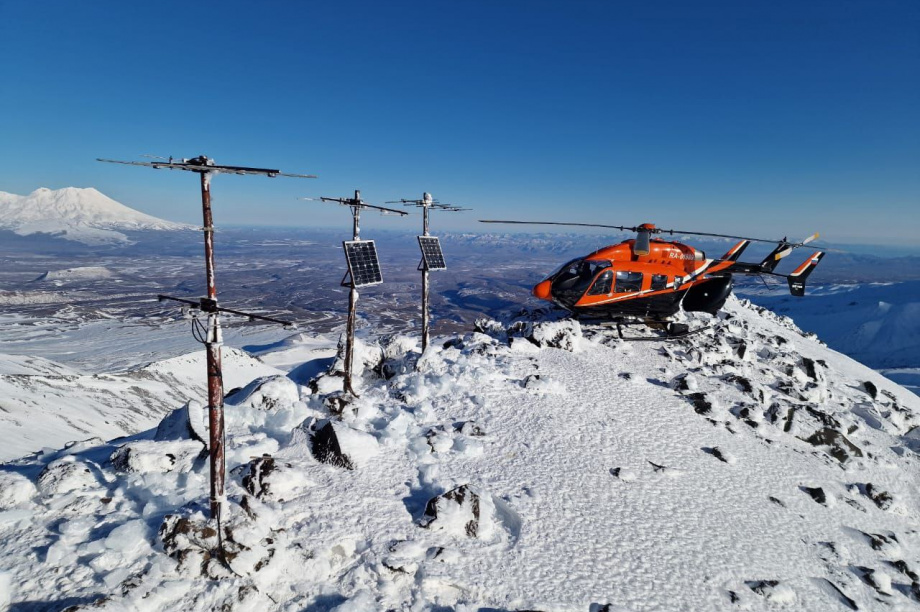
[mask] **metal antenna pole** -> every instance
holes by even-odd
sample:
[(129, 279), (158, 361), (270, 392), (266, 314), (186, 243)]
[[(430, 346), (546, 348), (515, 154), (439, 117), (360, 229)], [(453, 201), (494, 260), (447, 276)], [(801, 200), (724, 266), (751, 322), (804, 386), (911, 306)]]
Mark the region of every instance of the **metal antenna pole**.
[[(246, 316), (253, 320), (257, 319), (285, 323), (276, 319), (220, 308), (217, 302), (214, 259), (214, 230), (210, 192), (211, 179), (215, 174), (260, 175), (271, 177), (317, 178), (315, 176), (283, 173), (279, 169), (218, 165), (205, 155), (190, 159), (175, 160), (171, 157), (164, 161), (141, 162), (98, 159), (103, 162), (195, 172), (200, 175), (206, 274), (206, 297), (200, 300), (198, 308), (209, 315), (205, 341), (206, 349), (209, 431), (210, 479), (210, 515), (220, 523), (221, 509), (224, 501), (226, 464), (225, 449), (224, 395), (221, 362), (222, 336), (218, 314), (223, 311)], [(194, 306), (194, 302), (169, 296), (159, 296), (159, 298), (188, 303)]]
[[(353, 238), (351, 242), (342, 242), (348, 264), (348, 271), (342, 281), (341, 286), (349, 287), (349, 308), (346, 329), (344, 364), (344, 378), (343, 391), (357, 397), (353, 387), (354, 338), (356, 323), (356, 305), (358, 297), (357, 287), (382, 283), (376, 249), (373, 241), (360, 241), (360, 213), (362, 209), (376, 210), (384, 214), (397, 214), (404, 217), (407, 213), (399, 210), (368, 204), (362, 200), (360, 190), (355, 190), (353, 198), (333, 198), (324, 196), (319, 198), (302, 198), (309, 200), (317, 200), (336, 203), (351, 208), (353, 219)], [(350, 247), (367, 247), (363, 250), (353, 251)], [(358, 260), (352, 259), (357, 256)]]
[[(429, 292), (429, 269), (427, 261), (423, 258), (421, 267), (422, 283), (422, 353), (424, 353), (429, 343), (430, 327)], [(431, 195), (426, 192), (423, 196), (423, 236), (429, 236), (429, 207), (432, 201)]]
[[(354, 278), (352, 278), (350, 287), (349, 298), (349, 308), (346, 329), (345, 366), (344, 381), (343, 390), (352, 395), (357, 396), (353, 388), (352, 384), (354, 341), (356, 318), (356, 307), (358, 296)], [(353, 240), (358, 241), (360, 237), (360, 206), (356, 204), (361, 202), (360, 191), (356, 189), (354, 199), (356, 205), (352, 206), (353, 222)]]
[[(437, 237), (430, 237), (429, 228), (429, 218), (430, 210), (434, 209), (455, 212), (469, 210), (450, 204), (444, 204), (433, 198), (430, 193), (424, 192), (422, 198), (417, 200), (401, 199), (391, 203), (401, 203), (406, 206), (422, 207), (423, 233), (419, 238), (419, 244), (422, 251), (422, 260), (419, 266), (422, 276), (422, 302), (421, 306), (422, 322), (422, 353), (427, 349), (430, 339), (430, 282), (429, 271), (434, 270), (442, 270), (447, 268), (444, 262), (439, 240)], [(434, 258), (435, 264), (429, 261), (430, 256)]]
[(211, 173), (203, 171), (200, 175), (203, 221), (207, 295), (209, 308), (206, 347), (210, 457), (210, 515), (219, 520), (224, 496), (225, 462), (225, 435), (221, 354), (222, 336), (217, 308), (214, 256), (214, 231), (210, 192)]

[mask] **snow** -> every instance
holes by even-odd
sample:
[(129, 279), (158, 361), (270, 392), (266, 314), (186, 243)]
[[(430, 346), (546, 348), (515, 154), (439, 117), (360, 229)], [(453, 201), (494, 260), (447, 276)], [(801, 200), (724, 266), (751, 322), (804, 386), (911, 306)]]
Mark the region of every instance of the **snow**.
[[(49, 447), (58, 447), (69, 441), (98, 436), (106, 438), (133, 434), (156, 425), (166, 414), (193, 399), (206, 404), (207, 393), (203, 373), (205, 369), (205, 351), (198, 351), (115, 374), (83, 374), (51, 361), (32, 357), (0, 355), (0, 428), (4, 442), (0, 450), (0, 460), (6, 460)], [(275, 375), (284, 373), (238, 350), (225, 347), (223, 351), (223, 375), (227, 390), (247, 384), (255, 377)]]
[[(920, 533), (917, 529), (920, 398), (801, 331), (789, 320), (732, 297), (720, 319), (688, 314), (686, 323), (714, 327), (675, 343), (625, 343), (611, 330), (565, 321), (479, 322), (475, 333), (436, 339), (422, 356), (411, 338), (363, 338), (356, 352), (357, 398), (341, 394), (340, 357), (316, 383), (302, 386), (278, 373), (251, 373), (227, 399), (227, 502), (222, 526), (207, 519), (208, 462), (178, 402), (162, 427), (126, 439), (85, 442), (0, 465), (0, 584), (11, 603), (56, 609), (78, 601), (85, 609), (184, 610), (608, 610), (881, 610), (916, 609), (920, 595)], [(179, 359), (145, 369), (201, 381), (201, 368)], [(352, 468), (319, 459), (317, 441), (324, 435), (326, 448), (352, 458)], [(276, 346), (280, 353), (301, 345), (321, 348), (302, 336)], [(68, 392), (79, 395), (90, 381), (74, 378)], [(80, 409), (88, 412), (112, 400), (104, 395)], [(219, 560), (218, 528), (226, 555)]]
[(851, 285), (838, 284), (809, 288), (807, 300), (790, 296), (787, 291), (769, 291), (761, 289), (743, 289), (739, 293), (775, 312), (792, 317), (802, 329), (815, 333), (830, 346), (874, 368), (890, 368), (917, 367), (920, 362), (920, 300), (920, 280), (896, 283), (866, 283)]
[(112, 277), (113, 273), (105, 267), (97, 266), (87, 266), (60, 270), (48, 271), (39, 276), (36, 280), (43, 281), (70, 281), (75, 280), (80, 281), (89, 280), (106, 279)]
[(93, 188), (70, 187), (57, 190), (40, 188), (25, 196), (0, 191), (0, 229), (8, 229), (23, 236), (39, 233), (55, 235), (65, 239), (94, 245), (129, 242), (127, 236), (119, 231), (156, 230), (166, 231), (192, 229), (192, 226), (163, 220), (130, 208), (106, 196)]

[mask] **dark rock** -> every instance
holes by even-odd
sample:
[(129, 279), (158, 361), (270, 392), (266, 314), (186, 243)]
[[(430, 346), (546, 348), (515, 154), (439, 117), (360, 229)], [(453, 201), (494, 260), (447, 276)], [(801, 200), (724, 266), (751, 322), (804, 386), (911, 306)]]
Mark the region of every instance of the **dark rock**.
[(464, 435), (474, 437), (482, 437), (486, 435), (485, 431), (475, 421), (464, 421), (453, 424), (456, 431)]
[(780, 506), (781, 507), (786, 508), (786, 503), (781, 500), (775, 497), (771, 496), (767, 498), (772, 502)]
[(259, 499), (271, 496), (271, 475), (277, 468), (275, 459), (268, 455), (263, 455), (262, 457), (251, 461), (248, 465), (248, 472), (242, 479), (241, 485), (252, 495)]
[(872, 588), (881, 595), (890, 596), (890, 593), (882, 590), (880, 585), (875, 578), (875, 570), (868, 567), (858, 566), (854, 566), (850, 568), (860, 579), (864, 583)]
[(911, 581), (916, 582), (920, 581), (920, 576), (915, 572), (911, 570), (906, 562), (902, 560), (890, 561), (890, 560), (885, 562), (887, 563), (900, 572), (904, 575), (908, 577)]
[(862, 451), (842, 434), (837, 430), (829, 428), (824, 428), (819, 430), (803, 441), (815, 446), (821, 446), (829, 448), (828, 454), (841, 463), (848, 461), (852, 456), (859, 457), (863, 456)]
[(822, 424), (826, 427), (836, 428), (840, 428), (840, 424), (839, 421), (830, 415), (812, 406), (805, 406), (805, 410)]
[(898, 543), (898, 539), (892, 532), (887, 535), (877, 533), (873, 534), (862, 532), (864, 536), (868, 539), (871, 547), (875, 550), (881, 550), (889, 545)]
[(458, 337), (454, 337), (445, 342), (442, 347), (444, 349), (454, 348), (461, 349), (463, 345), (462, 339)]
[(711, 413), (712, 409), (712, 404), (706, 398), (705, 393), (698, 392), (700, 393), (693, 393), (685, 396), (692, 404), (697, 414), (705, 415)]
[(814, 578), (813, 580), (829, 594), (836, 597), (838, 601), (850, 610), (857, 610), (859, 609), (855, 601), (849, 597), (834, 583), (824, 578)]
[(728, 589), (727, 594), (730, 603), (736, 603), (740, 601), (740, 597), (735, 591), (729, 590)]
[(816, 362), (811, 359), (806, 357), (802, 357), (802, 365), (805, 372), (808, 377), (817, 382)]
[(844, 498), (844, 502), (848, 505), (856, 509), (861, 512), (865, 513), (867, 512), (860, 503), (853, 499), (848, 498)]
[(467, 485), (461, 485), (443, 494), (433, 497), (427, 502), (423, 518), (420, 523), (422, 527), (429, 528), (438, 521), (441, 510), (448, 504), (456, 505), (468, 512), (470, 519), (465, 525), (465, 532), (467, 536), (476, 538), (479, 530), (480, 512), (480, 497)]
[(864, 381), (862, 384), (864, 390), (869, 394), (872, 399), (877, 399), (878, 395), (878, 390), (875, 384), (869, 381)]
[(728, 459), (718, 447), (704, 447), (700, 450), (714, 457), (720, 461), (724, 463), (729, 463)]
[(733, 348), (736, 355), (739, 359), (743, 359), (747, 351), (747, 344), (742, 340), (736, 344)]
[(777, 390), (783, 393), (788, 396), (800, 401), (806, 401), (806, 400), (796, 387), (791, 383), (787, 381), (780, 381), (776, 386)]
[(688, 380), (689, 375), (685, 373), (686, 374), (681, 374), (673, 379), (672, 386), (676, 391), (681, 392), (686, 392), (692, 390)]
[(734, 374), (727, 374), (721, 378), (722, 380), (736, 385), (740, 390), (747, 394), (753, 394), (754, 388), (750, 381), (746, 378), (742, 376)]
[(331, 414), (337, 416), (343, 415), (355, 398), (349, 393), (343, 391), (332, 393), (323, 398), (322, 403), (324, 407)]
[(871, 483), (867, 483), (865, 486), (866, 495), (876, 504), (876, 506), (883, 510), (888, 510), (893, 502), (892, 496), (887, 492), (880, 489)]
[(779, 585), (779, 581), (775, 580), (761, 580), (759, 581), (745, 581), (745, 584), (753, 591), (761, 595), (766, 595), (769, 591), (771, 589)]
[(328, 421), (313, 434), (311, 449), (312, 453), (317, 460), (323, 463), (351, 470), (357, 469), (357, 462), (342, 446), (337, 429), (347, 429), (346, 425)]
[(818, 487), (811, 488), (813, 487), (800, 486), (800, 491), (801, 490), (807, 494), (817, 503), (822, 505), (826, 505), (827, 499), (826, 495), (822, 488)]
[(207, 575), (213, 552), (219, 549), (218, 531), (207, 523), (176, 515), (166, 515), (158, 531), (158, 536), (163, 546), (164, 553), (179, 562), (179, 571), (191, 577)]
[(794, 417), (797, 409), (794, 405), (788, 409), (785, 421), (784, 432), (789, 432), (792, 427)]

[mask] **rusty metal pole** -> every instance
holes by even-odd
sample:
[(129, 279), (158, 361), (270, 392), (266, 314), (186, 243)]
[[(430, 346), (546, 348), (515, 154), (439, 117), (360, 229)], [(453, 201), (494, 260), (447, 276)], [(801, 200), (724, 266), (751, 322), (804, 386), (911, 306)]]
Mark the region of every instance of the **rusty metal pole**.
[[(353, 395), (357, 396), (353, 388), (352, 382), (355, 326), (356, 322), (356, 306), (358, 295), (355, 285), (355, 281), (352, 277), (349, 298), (349, 308), (346, 329), (345, 366), (344, 391)], [(353, 220), (353, 240), (360, 240), (360, 208), (359, 204), (361, 199), (360, 191), (356, 189), (354, 199), (355, 206), (352, 206)]]
[(211, 172), (200, 172), (206, 271), (208, 324), (206, 348), (209, 426), (210, 438), (210, 511), (211, 517), (219, 520), (221, 507), (224, 499), (224, 484), (225, 474), (223, 392), (221, 364), (221, 351), (222, 337), (217, 307), (217, 296), (214, 265), (214, 230), (211, 207), (210, 188)]
[[(430, 323), (429, 318), (429, 273), (427, 261), (423, 255), (422, 265), (422, 353), (426, 350), (429, 343), (429, 327)], [(429, 236), (429, 212), (428, 199), (430, 196), (426, 193), (427, 198), (423, 198), (423, 236)]]

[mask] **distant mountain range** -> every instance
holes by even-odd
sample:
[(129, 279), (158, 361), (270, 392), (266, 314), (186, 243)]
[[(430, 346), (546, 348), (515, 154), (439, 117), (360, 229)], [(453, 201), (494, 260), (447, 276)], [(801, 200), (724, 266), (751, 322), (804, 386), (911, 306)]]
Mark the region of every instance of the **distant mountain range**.
[(22, 236), (45, 234), (90, 245), (123, 244), (131, 242), (123, 231), (171, 231), (193, 229), (190, 225), (172, 222), (139, 212), (112, 199), (93, 188), (69, 187), (57, 190), (40, 188), (25, 196), (0, 191), (0, 229), (6, 229)]

